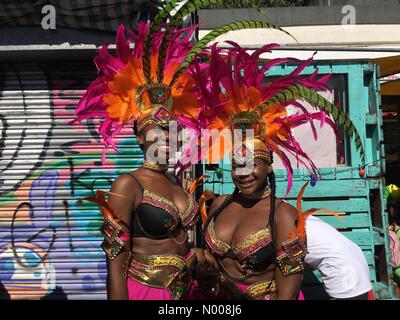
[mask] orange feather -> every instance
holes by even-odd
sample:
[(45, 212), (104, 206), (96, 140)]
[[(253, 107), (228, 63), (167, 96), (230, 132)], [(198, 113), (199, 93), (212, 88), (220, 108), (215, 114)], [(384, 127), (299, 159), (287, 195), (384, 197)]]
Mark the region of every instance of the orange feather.
[(302, 207), (302, 201), (305, 190), (309, 183), (309, 181), (307, 181), (303, 186), (300, 191), (298, 195), (296, 203), (296, 207), (298, 214), (298, 220), (296, 230), (290, 233), (289, 235), (289, 239), (292, 239), (296, 237), (296, 236), (300, 237), (304, 242), (306, 238), (306, 231), (305, 227), (307, 218), (314, 213), (320, 210), (324, 210), (327, 214), (331, 214), (337, 217), (339, 220), (344, 221), (338, 214), (326, 208), (313, 208), (306, 210), (308, 211), (303, 212)]
[(210, 190), (204, 190), (204, 191), (199, 200), (199, 209), (201, 214), (202, 224), (204, 225), (207, 220), (208, 215), (205, 207), (205, 202), (210, 199), (215, 199), (216, 197), (214, 193)]

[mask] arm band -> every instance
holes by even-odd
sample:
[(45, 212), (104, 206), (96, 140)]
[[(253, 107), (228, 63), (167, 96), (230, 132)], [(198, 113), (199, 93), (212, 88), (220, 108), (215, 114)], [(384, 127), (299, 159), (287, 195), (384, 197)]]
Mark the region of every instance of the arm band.
[(122, 239), (126, 238), (126, 233), (123, 232), (121, 227), (116, 220), (109, 216), (104, 219), (104, 220), (100, 230), (104, 236), (104, 240), (101, 246), (104, 251), (108, 257), (112, 260), (120, 253), (123, 251), (124, 245)]
[(282, 250), (278, 254), (277, 259), (276, 257), (277, 264), (283, 275), (286, 277), (294, 274), (303, 272), (305, 266), (304, 263), (304, 259), (307, 252), (306, 244), (298, 237), (288, 240), (282, 243)]

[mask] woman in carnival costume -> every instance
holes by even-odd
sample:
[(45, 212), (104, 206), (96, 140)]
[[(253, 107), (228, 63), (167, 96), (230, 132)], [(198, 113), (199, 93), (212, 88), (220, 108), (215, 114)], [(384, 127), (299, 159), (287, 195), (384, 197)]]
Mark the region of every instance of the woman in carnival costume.
[(400, 188), (393, 184), (391, 184), (386, 187), (384, 196), (387, 202), (387, 208), (389, 215), (389, 224), (387, 228), (389, 239), (390, 250), (391, 264), (393, 268), (393, 274), (394, 280), (398, 286), (396, 290), (396, 295), (400, 297), (400, 289), (399, 291), (400, 283)]
[[(211, 287), (210, 282), (200, 283), (200, 287), (209, 287), (210, 296), (225, 299), (243, 299), (278, 300), (298, 299), (307, 248), (305, 225), (306, 217), (319, 209), (301, 212), (301, 198), (307, 183), (302, 189), (298, 197), (297, 209), (276, 196), (275, 176), (272, 168), (273, 153), (280, 158), (288, 173), (287, 194), (292, 186), (292, 169), (287, 153), (293, 155), (309, 169), (314, 183), (318, 176), (318, 169), (293, 136), (290, 130), (304, 124), (310, 125), (311, 131), (316, 140), (317, 134), (313, 120), (317, 120), (332, 128), (341, 146), (336, 124), (341, 124), (349, 135), (353, 135), (364, 162), (364, 153), (358, 132), (347, 115), (316, 92), (329, 90), (327, 83), (329, 76), (318, 77), (316, 72), (309, 76), (300, 75), (304, 68), (312, 62), (312, 58), (306, 61), (301, 61), (289, 58), (268, 60), (261, 63), (259, 58), (261, 54), (268, 52), (277, 45), (267, 45), (251, 54), (234, 42), (229, 42), (232, 48), (224, 51), (215, 45), (211, 47), (209, 67), (206, 72), (200, 72), (199, 64), (192, 69), (191, 75), (196, 79), (203, 108), (213, 113), (213, 120), (202, 126), (222, 130), (229, 128), (234, 137), (238, 129), (242, 130), (253, 129), (254, 136), (240, 135), (244, 143), (232, 148), (232, 178), (236, 187), (232, 195), (221, 195), (213, 201), (204, 224), (204, 235), (207, 248), (215, 260), (217, 268), (217, 278)], [(288, 62), (299, 63), (298, 67), (290, 74), (265, 85), (264, 77), (270, 68)], [(308, 112), (303, 102), (309, 103), (318, 110), (314, 112)], [(296, 113), (289, 115), (286, 108), (290, 105), (297, 109)], [(250, 170), (245, 169), (251, 163)], [(211, 260), (206, 251), (207, 260)], [(220, 106), (215, 108), (210, 108), (214, 105)]]
[[(141, 168), (120, 176), (114, 181), (110, 192), (97, 191), (95, 195), (82, 199), (94, 202), (101, 206), (104, 217), (102, 228), (104, 239), (102, 246), (107, 256), (107, 291), (109, 299), (159, 299), (166, 300), (187, 298), (193, 278), (193, 272), (196, 261), (196, 252), (188, 245), (188, 230), (196, 223), (198, 216), (198, 206), (189, 193), (194, 189), (183, 190), (178, 179), (172, 179), (167, 175), (168, 164), (165, 160), (169, 159), (169, 144), (168, 127), (173, 123), (180, 127), (197, 123), (198, 117), (206, 118), (210, 115), (202, 113), (187, 113), (186, 108), (196, 110), (200, 107), (197, 95), (193, 90), (196, 84), (188, 71), (196, 61), (196, 67), (206, 71), (208, 65), (197, 60), (197, 56), (208, 42), (227, 31), (249, 28), (264, 28), (275, 27), (268, 23), (257, 21), (243, 21), (229, 24), (215, 30), (194, 46), (191, 39), (196, 26), (178, 29), (184, 18), (199, 7), (217, 1), (189, 1), (176, 10), (177, 1), (168, 1), (151, 24), (137, 23), (137, 32), (128, 31), (127, 35), (133, 40), (135, 48), (131, 49), (123, 25), (117, 30), (116, 52), (114, 56), (109, 53), (106, 45), (101, 48), (94, 60), (100, 75), (88, 88), (76, 110), (76, 121), (98, 118), (103, 120), (99, 130), (105, 146), (118, 150), (113, 140), (123, 127), (133, 125), (135, 134), (145, 154), (144, 162)], [(154, 132), (162, 133), (163, 146), (157, 148), (153, 156), (149, 150), (156, 138)], [(178, 163), (176, 168), (180, 175), (191, 163)]]

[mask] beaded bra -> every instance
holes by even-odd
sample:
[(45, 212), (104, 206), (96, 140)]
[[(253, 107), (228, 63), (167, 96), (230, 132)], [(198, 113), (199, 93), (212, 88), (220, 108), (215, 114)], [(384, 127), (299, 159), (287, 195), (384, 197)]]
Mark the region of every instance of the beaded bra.
[(273, 214), (269, 216), (269, 220), (267, 225), (256, 232), (249, 235), (235, 245), (231, 246), (220, 239), (216, 234), (214, 226), (216, 217), (231, 205), (232, 196), (226, 198), (217, 212), (209, 221), (209, 223), (204, 231), (205, 240), (211, 252), (216, 258), (218, 263), (224, 268), (220, 258), (228, 257), (239, 262), (245, 273), (245, 277), (249, 276), (254, 272), (265, 271), (267, 267), (274, 263), (276, 258), (276, 251), (272, 232), (274, 224), (274, 219)]
[(182, 226), (185, 231), (189, 229), (198, 221), (198, 204), (185, 190), (188, 200), (185, 209), (181, 212), (172, 201), (156, 193), (146, 189), (140, 183), (137, 178), (130, 174), (130, 175), (136, 182), (142, 192), (142, 201), (136, 209), (133, 217), (131, 234), (135, 237), (143, 236), (156, 239), (168, 238), (179, 226)]
[(154, 207), (160, 208), (168, 212), (171, 218), (164, 227), (175, 229), (178, 225), (180, 221), (185, 229), (188, 229), (192, 226), (198, 210), (198, 206), (196, 202), (186, 192), (188, 199), (185, 209), (181, 213), (173, 202), (166, 198), (160, 195), (149, 190), (145, 189), (143, 195), (141, 204), (148, 204)]
[(215, 232), (214, 225), (214, 219), (212, 219), (209, 224), (205, 232), (205, 239), (207, 244), (211, 251), (220, 257), (229, 257), (237, 260), (242, 266), (244, 270), (252, 271), (258, 263), (262, 260), (264, 255), (263, 252), (266, 248), (269, 253), (271, 248), (274, 253), (274, 248), (273, 239), (270, 226), (261, 229), (255, 233), (251, 234), (236, 244), (232, 246), (219, 239)]

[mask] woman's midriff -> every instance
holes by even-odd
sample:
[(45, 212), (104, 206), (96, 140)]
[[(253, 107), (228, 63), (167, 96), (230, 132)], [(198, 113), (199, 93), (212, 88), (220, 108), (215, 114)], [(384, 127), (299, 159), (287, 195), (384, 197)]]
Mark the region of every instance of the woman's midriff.
[(236, 280), (229, 277), (225, 274), (221, 274), (219, 281), (219, 287), (217, 290), (217, 294), (221, 299), (246, 300), (274, 300), (276, 295), (276, 285), (274, 279), (265, 279), (256, 281), (249, 283), (244, 283), (241, 281)]
[[(245, 285), (250, 285), (254, 283), (262, 281), (266, 281), (274, 279), (274, 271), (275, 267), (274, 265), (270, 265), (266, 270), (262, 271), (263, 272), (254, 273), (250, 276), (249, 276), (244, 279), (239, 282)], [(224, 268), (231, 274), (234, 276), (240, 277), (244, 275), (244, 271), (240, 266), (239, 262), (235, 260), (229, 258), (225, 258), (219, 263), (223, 264)]]
[[(183, 256), (188, 253), (189, 247), (187, 241), (181, 245), (178, 245), (174, 240), (170, 238), (157, 240), (153, 239), (135, 237), (131, 239), (131, 245), (132, 251), (143, 254), (151, 255), (164, 254), (174, 254), (178, 255)], [(186, 236), (185, 233), (187, 232), (183, 231), (174, 238), (178, 242), (183, 242)]]
[(237, 261), (229, 258), (226, 258), (219, 262), (220, 267), (222, 267), (220, 271), (219, 286), (216, 294), (222, 299), (234, 299), (269, 300), (275, 299), (276, 288), (274, 278), (274, 266), (272, 265), (265, 271), (256, 274), (246, 275)]

